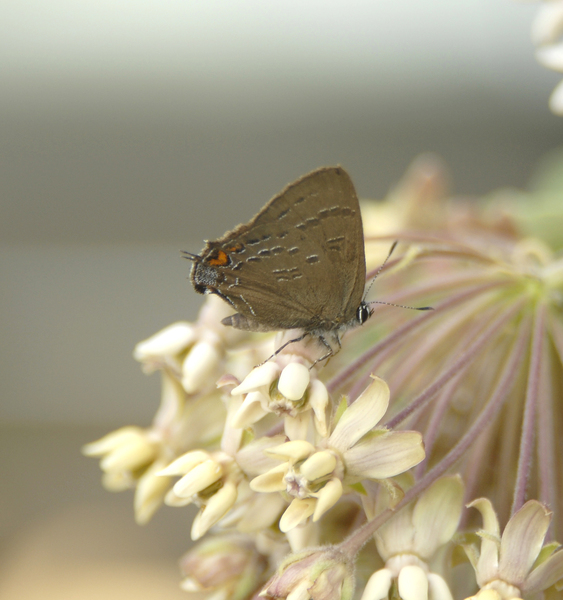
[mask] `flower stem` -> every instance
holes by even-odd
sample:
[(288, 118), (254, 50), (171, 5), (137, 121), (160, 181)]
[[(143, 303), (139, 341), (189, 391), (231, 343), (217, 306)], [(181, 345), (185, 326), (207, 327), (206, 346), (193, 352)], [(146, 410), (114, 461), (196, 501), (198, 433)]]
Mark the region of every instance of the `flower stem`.
[(538, 402), (538, 393), (540, 377), (541, 362), (545, 331), (545, 305), (541, 303), (537, 306), (534, 320), (533, 335), (525, 403), (516, 482), (511, 513), (512, 515), (522, 507), (525, 501), (526, 491), (528, 484), (533, 456), (536, 422), (536, 414)]
[(464, 375), (464, 371), (460, 371), (449, 382), (442, 391), (435, 403), (429, 423), (424, 432), (424, 442), (426, 457), (415, 469), (415, 475), (417, 479), (423, 476), (426, 469), (435, 442), (439, 434), (440, 426), (454, 394), (460, 381)]
[(540, 382), (540, 390), (538, 398), (538, 429), (541, 433), (538, 438), (539, 499), (545, 504), (552, 507), (557, 506), (558, 493), (558, 475), (556, 466), (557, 462), (557, 455), (554, 434), (554, 393), (552, 377), (552, 371), (553, 367), (551, 353), (545, 352), (545, 359), (547, 364), (543, 364), (543, 370)]
[(522, 306), (522, 302), (518, 302), (511, 310), (507, 311), (504, 316), (495, 320), (494, 324), (483, 332), (477, 339), (454, 363), (447, 371), (432, 384), (428, 387), (404, 409), (393, 418), (384, 425), (390, 429), (394, 428), (414, 412), (424, 406), (439, 390), (468, 364), (477, 354), (486, 343), (491, 340), (494, 335), (512, 319)]

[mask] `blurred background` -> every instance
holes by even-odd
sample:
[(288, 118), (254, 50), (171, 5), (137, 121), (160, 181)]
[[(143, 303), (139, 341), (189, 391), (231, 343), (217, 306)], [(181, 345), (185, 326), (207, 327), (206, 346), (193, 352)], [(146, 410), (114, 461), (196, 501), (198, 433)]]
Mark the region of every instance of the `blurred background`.
[(204, 243), (250, 217), (289, 182), (321, 165), (343, 164), (355, 181), (360, 197), (383, 197), (419, 152), (434, 151), (448, 162), (455, 192), (478, 195), (503, 186), (525, 187), (539, 159), (563, 143), (563, 120), (548, 113), (548, 96), (560, 77), (536, 65), (529, 30), (538, 5), (507, 0), (357, 0), (214, 1), (0, 0), (0, 324), (2, 335), (0, 366), (0, 553), (0, 597), (4, 599), (182, 598), (176, 561), (189, 545), (189, 509), (164, 509), (143, 529), (134, 524), (131, 493), (111, 494), (101, 489), (98, 463), (80, 456), (80, 446), (123, 424), (149, 425), (159, 400), (159, 376), (145, 377), (130, 355), (135, 344), (173, 321), (194, 318), (201, 301), (188, 282), (189, 264), (180, 258), (179, 249), (198, 251)]

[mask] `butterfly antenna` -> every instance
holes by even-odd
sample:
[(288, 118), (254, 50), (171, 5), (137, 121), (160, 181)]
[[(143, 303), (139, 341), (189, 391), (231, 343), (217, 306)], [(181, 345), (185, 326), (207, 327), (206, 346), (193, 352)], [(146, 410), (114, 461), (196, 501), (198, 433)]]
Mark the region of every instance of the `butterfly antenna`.
[(198, 255), (196, 255), (183, 250), (181, 250), (182, 256), (184, 258), (192, 261), (195, 262), (202, 258)]
[(385, 266), (392, 254), (398, 243), (398, 240), (393, 242), (393, 243), (389, 251), (387, 256), (384, 261), (380, 266), (375, 274), (372, 279), (369, 286), (364, 295), (364, 299), (367, 296), (372, 287), (375, 280)]
[[(387, 256), (373, 277), (369, 286), (365, 293), (364, 297), (368, 297), (367, 296), (375, 280), (385, 266), (392, 254), (398, 243), (397, 239), (392, 245)], [(434, 310), (434, 308), (429, 306), (421, 307), (415, 307), (403, 305), (400, 305), (383, 301), (371, 301), (366, 303), (369, 305), (377, 303), (395, 307), (408, 309), (421, 311)]]
[(422, 307), (416, 307), (401, 305), (396, 304), (382, 301), (371, 301), (366, 304), (370, 305), (375, 303), (380, 304), (396, 307), (421, 311), (434, 310), (434, 308), (430, 306)]

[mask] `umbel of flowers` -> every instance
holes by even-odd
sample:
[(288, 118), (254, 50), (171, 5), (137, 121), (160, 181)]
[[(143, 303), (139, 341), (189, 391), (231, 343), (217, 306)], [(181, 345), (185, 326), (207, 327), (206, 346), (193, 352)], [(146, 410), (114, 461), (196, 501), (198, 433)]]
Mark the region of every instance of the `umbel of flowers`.
[(563, 554), (555, 540), (563, 540), (563, 264), (556, 251), (563, 247), (563, 227), (540, 227), (538, 222), (562, 223), (563, 203), (546, 218), (542, 200), (558, 178), (547, 173), (532, 197), (517, 192), (492, 194), (487, 200), (453, 198), (447, 193), (442, 163), (429, 156), (419, 158), (384, 202), (362, 205), (368, 269), (377, 269), (394, 239), (401, 243), (371, 291), (376, 300), (403, 305), (433, 305), (434, 311), (418, 313), (378, 303), (369, 322), (345, 335), (341, 351), (325, 364), (315, 363), (320, 351), (313, 339), (291, 344), (267, 360), (294, 332), (273, 335), (241, 332), (220, 324), (232, 312), (222, 300), (209, 296), (196, 323), (175, 323), (136, 346), (135, 357), (147, 372), (159, 371), (162, 379), (162, 401), (150, 428), (124, 427), (85, 447), (85, 454), (100, 457), (105, 486), (113, 490), (135, 488), (135, 515), (144, 524), (163, 503), (178, 507), (194, 504), (200, 509), (190, 529), (195, 544), (181, 561), (182, 587), (195, 598), (250, 600), (260, 597), (296, 600), (465, 599), (491, 600), (561, 598), (563, 591)]

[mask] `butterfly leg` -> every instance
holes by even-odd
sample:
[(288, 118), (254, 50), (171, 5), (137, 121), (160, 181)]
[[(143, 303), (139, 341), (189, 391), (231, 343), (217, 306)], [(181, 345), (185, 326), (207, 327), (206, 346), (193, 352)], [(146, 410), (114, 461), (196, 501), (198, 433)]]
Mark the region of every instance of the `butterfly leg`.
[(302, 341), (308, 334), (310, 333), (306, 332), (305, 333), (298, 337), (290, 340), (286, 342), (281, 346), (269, 357), (264, 361), (258, 365), (256, 366), (262, 366), (260, 365), (264, 364), (276, 356), (286, 347), (290, 344)]
[[(323, 361), (329, 358), (335, 354), (333, 347), (327, 341), (324, 336), (318, 336), (318, 340), (328, 349), (328, 352), (319, 358), (314, 361), (310, 368), (311, 369), (318, 363)], [(337, 335), (336, 339), (339, 349), (341, 348), (341, 345), (339, 337)]]

